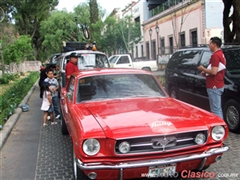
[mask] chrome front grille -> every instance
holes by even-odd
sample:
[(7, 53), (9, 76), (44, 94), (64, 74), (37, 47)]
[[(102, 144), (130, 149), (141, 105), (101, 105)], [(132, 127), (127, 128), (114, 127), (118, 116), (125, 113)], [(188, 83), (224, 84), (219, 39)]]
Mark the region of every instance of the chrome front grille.
[[(122, 154), (119, 150), (119, 146), (122, 142), (126, 141), (130, 144), (131, 148), (128, 154), (135, 153), (160, 152), (164, 152), (168, 151), (177, 150), (184, 148), (193, 147), (198, 145), (195, 142), (195, 138), (197, 134), (202, 133), (207, 137), (208, 136), (207, 131), (208, 130), (202, 130), (204, 131), (199, 131), (189, 132), (174, 134), (157, 136), (141, 137), (140, 137), (125, 139), (116, 140), (115, 151), (118, 154)], [(208, 140), (206, 139), (205, 143)]]

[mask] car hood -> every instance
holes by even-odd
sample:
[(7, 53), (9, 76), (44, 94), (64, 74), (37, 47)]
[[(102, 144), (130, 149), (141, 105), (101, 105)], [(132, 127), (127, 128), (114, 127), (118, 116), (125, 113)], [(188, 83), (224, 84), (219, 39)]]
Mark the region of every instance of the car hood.
[(86, 103), (85, 105), (89, 112), (94, 116), (98, 123), (104, 131), (106, 137), (115, 139), (122, 138), (130, 137), (151, 135), (158, 134), (165, 134), (179, 132), (186, 132), (194, 130), (207, 130), (210, 123), (220, 124), (224, 124), (223, 120), (212, 114), (208, 112), (187, 104), (171, 98), (154, 98), (152, 99), (124, 99), (114, 100), (98, 103)]

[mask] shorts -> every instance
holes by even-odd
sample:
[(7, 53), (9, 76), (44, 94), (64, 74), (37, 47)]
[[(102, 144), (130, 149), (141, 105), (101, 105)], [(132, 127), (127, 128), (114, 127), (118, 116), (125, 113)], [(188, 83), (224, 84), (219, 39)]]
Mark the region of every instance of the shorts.
[(47, 112), (52, 113), (53, 111), (54, 110), (52, 105), (51, 105), (48, 110)]

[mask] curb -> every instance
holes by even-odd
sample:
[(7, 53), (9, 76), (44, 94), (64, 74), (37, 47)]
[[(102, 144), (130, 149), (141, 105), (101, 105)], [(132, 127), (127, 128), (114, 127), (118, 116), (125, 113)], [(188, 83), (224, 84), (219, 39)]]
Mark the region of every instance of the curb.
[(1, 138), (0, 145), (0, 150), (1, 150), (4, 144), (7, 140), (7, 139), (11, 133), (12, 130), (19, 118), (22, 112), (21, 105), (26, 104), (30, 98), (33, 92), (38, 85), (39, 78), (31, 88), (27, 94), (16, 109), (14, 114), (11, 116), (9, 118), (4, 125), (2, 130), (0, 132), (0, 140)]

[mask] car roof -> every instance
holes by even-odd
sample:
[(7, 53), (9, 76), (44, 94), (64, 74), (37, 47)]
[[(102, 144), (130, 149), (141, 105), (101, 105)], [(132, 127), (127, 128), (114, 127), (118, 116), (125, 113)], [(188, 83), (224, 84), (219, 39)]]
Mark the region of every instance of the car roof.
[(93, 69), (84, 70), (82, 71), (73, 73), (72, 75), (76, 77), (86, 76), (91, 75), (99, 75), (116, 74), (146, 74), (153, 75), (152, 73), (144, 70), (128, 68), (95, 68)]
[[(191, 50), (210, 50), (209, 47), (210, 46), (204, 45), (197, 47), (191, 47), (193, 46), (189, 47), (185, 47), (178, 50), (176, 51)], [(240, 47), (240, 45), (222, 45), (221, 49), (223, 50), (228, 49), (239, 49)]]
[(75, 52), (76, 53), (81, 54), (85, 53), (86, 54), (99, 54), (106, 55), (106, 54), (100, 51), (85, 50), (74, 50), (76, 51), (71, 51), (62, 53), (61, 56), (66, 56), (70, 55), (70, 54)]

